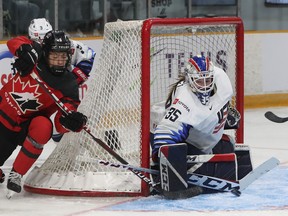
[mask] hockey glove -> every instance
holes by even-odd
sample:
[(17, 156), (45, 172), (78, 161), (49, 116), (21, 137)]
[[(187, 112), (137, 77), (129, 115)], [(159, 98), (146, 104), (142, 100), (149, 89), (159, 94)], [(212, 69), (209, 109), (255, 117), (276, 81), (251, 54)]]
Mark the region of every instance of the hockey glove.
[(84, 83), (88, 78), (88, 74), (87, 76), (86, 73), (83, 72), (80, 68), (76, 67), (72, 70), (72, 72), (74, 75), (77, 81), (77, 84), (80, 85)]
[(60, 122), (63, 126), (71, 131), (76, 132), (78, 132), (82, 130), (86, 124), (87, 122), (87, 116), (79, 112), (72, 111), (72, 112), (66, 115), (60, 117)]
[(227, 119), (225, 124), (224, 129), (235, 129), (239, 128), (239, 124), (240, 122), (241, 116), (238, 110), (230, 106), (228, 108), (228, 114)]
[(41, 46), (37, 43), (33, 43), (33, 45), (29, 44), (24, 44), (20, 46), (16, 52), (16, 54), (18, 57), (15, 61), (14, 66), (20, 74), (21, 76), (25, 76), (29, 74), (32, 70), (37, 62), (41, 54)]

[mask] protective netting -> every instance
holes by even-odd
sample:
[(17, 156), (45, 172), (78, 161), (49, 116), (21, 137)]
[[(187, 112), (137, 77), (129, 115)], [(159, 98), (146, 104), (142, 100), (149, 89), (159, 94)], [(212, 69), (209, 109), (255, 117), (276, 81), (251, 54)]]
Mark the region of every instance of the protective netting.
[[(142, 119), (141, 114), (143, 105), (141, 99), (144, 91), (149, 87), (140, 85), (142, 77), (150, 73), (150, 106), (165, 100), (168, 94), (170, 85), (174, 83), (184, 70), (185, 63), (189, 57), (202, 53), (209, 56), (216, 66), (223, 68), (228, 74), (236, 91), (237, 78), (236, 73), (236, 24), (212, 24), (208, 25), (198, 24), (173, 24), (152, 25), (150, 35), (150, 44), (142, 44), (141, 36), (143, 21), (119, 21), (105, 25), (103, 45), (100, 57), (96, 64), (88, 82), (88, 90), (79, 108), (80, 112), (84, 113), (89, 117), (88, 127), (93, 135), (107, 143), (113, 150), (132, 165), (140, 167), (143, 160), (143, 151), (149, 150), (149, 146), (142, 143), (143, 134), (150, 132), (141, 130)], [(119, 194), (133, 194), (138, 195), (142, 193), (141, 180), (130, 171), (100, 165), (96, 160), (102, 159), (106, 161), (118, 163), (116, 159), (108, 153), (84, 131), (83, 132), (66, 134), (42, 166), (34, 168), (26, 179), (25, 186), (28, 191), (52, 194), (79, 195), (91, 194), (96, 196), (105, 193), (112, 195)], [(143, 58), (150, 62), (150, 71), (142, 71), (141, 66)], [(150, 50), (150, 56), (142, 52), (144, 46), (148, 46)]]

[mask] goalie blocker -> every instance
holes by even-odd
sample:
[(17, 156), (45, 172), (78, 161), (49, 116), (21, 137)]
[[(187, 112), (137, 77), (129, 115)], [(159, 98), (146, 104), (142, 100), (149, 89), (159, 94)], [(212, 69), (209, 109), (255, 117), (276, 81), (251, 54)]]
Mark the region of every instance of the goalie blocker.
[(171, 144), (161, 146), (159, 150), (159, 157), (160, 181), (164, 196), (169, 199), (177, 199), (193, 197), (202, 193), (210, 193), (219, 192), (219, 190), (215, 190), (192, 185), (187, 183), (189, 174), (193, 173), (216, 177), (233, 181), (237, 181), (240, 180), (253, 170), (250, 157), (250, 150), (248, 146), (243, 144), (239, 144), (235, 145), (235, 157), (223, 158), (223, 161), (214, 161), (212, 158), (203, 163), (187, 163), (187, 144)]

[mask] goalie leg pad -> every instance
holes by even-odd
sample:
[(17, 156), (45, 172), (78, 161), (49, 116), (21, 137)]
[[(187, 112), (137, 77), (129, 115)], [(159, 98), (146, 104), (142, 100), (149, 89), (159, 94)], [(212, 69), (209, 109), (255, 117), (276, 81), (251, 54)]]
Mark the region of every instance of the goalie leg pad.
[(193, 186), (188, 188), (187, 177), (188, 179), (187, 172), (187, 144), (171, 144), (169, 145), (164, 145), (160, 147), (159, 152), (159, 163), (160, 169), (161, 187), (163, 190), (163, 194), (165, 198), (170, 199), (180, 199), (189, 198), (198, 195), (202, 193), (202, 188), (197, 186)]
[(160, 147), (159, 152), (159, 161), (161, 181), (161, 186), (164, 191), (177, 191), (186, 189), (188, 187), (187, 180), (187, 145), (185, 144), (173, 144), (168, 145), (164, 145)]
[(252, 161), (251, 163), (250, 149), (248, 145), (240, 144), (236, 144), (235, 147), (235, 153), (237, 157), (238, 169), (238, 176), (239, 180), (246, 176), (249, 173), (253, 170)]

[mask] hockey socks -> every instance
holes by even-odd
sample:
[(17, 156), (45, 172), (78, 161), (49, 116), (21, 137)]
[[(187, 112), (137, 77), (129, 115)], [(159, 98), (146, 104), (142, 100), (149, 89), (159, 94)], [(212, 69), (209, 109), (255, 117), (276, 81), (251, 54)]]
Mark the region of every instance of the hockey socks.
[(27, 172), (38, 158), (42, 152), (43, 148), (44, 145), (48, 142), (52, 135), (53, 127), (52, 123), (50, 119), (44, 116), (38, 116), (32, 119), (28, 129), (28, 134), (23, 144), (21, 149), (18, 154), (15, 160), (13, 165), (13, 169), (20, 174), (23, 175)]
[(22, 147), (19, 152), (14, 162), (13, 167), (14, 170), (23, 176), (23, 174), (24, 176), (38, 158), (42, 152), (43, 150), (43, 146), (42, 148), (38, 148), (33, 145), (32, 142), (33, 142), (31, 138), (29, 137), (27, 137), (24, 142)]

